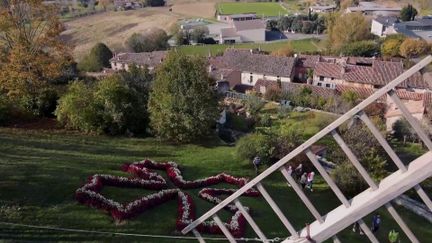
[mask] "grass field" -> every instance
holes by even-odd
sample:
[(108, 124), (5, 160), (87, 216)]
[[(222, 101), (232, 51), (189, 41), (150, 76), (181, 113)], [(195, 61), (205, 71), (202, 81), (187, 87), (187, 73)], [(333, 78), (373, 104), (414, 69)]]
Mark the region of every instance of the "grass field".
[[(204, 45), (200, 45), (194, 46), (190, 45), (184, 46), (177, 48), (184, 53), (189, 54), (204, 55), (208, 55), (209, 52), (213, 55), (222, 53), (225, 49), (230, 48), (252, 49), (257, 48), (261, 48), (261, 50), (270, 52), (281, 48), (287, 45), (288, 41), (283, 41), (279, 42), (259, 43), (247, 43), (230, 45), (228, 44)], [(297, 53), (314, 52), (319, 51), (317, 46), (318, 40), (314, 39), (306, 39), (304, 40), (297, 40), (291, 41), (292, 46)]]
[(287, 10), (277, 3), (267, 2), (226, 2), (222, 3), (219, 3), (217, 8), (218, 8), (219, 13), (224, 14), (232, 14), (251, 13), (255, 13), (259, 16), (278, 16), (283, 15), (288, 13)]
[[(48, 226), (99, 231), (145, 234), (178, 235), (175, 231), (176, 209), (176, 201), (172, 201), (147, 212), (121, 225), (115, 225), (110, 216), (101, 211), (78, 204), (74, 199), (74, 191), (85, 182), (87, 177), (96, 173), (103, 173), (117, 175), (126, 175), (118, 170), (122, 163), (150, 158), (158, 161), (173, 160), (179, 163), (186, 179), (195, 179), (213, 175), (224, 171), (236, 176), (253, 177), (254, 173), (248, 161), (238, 161), (235, 155), (235, 148), (227, 146), (215, 139), (209, 139), (204, 144), (172, 145), (150, 138), (129, 138), (83, 135), (62, 131), (36, 131), (5, 128), (0, 128), (0, 206), (0, 221), (43, 226)], [(101, 234), (69, 232), (4, 225), (0, 223), (0, 239), (8, 241), (90, 241), (105, 242), (109, 241), (172, 242), (168, 240)], [(291, 188), (287, 187), (280, 174), (275, 174), (263, 182), (266, 188), (293, 224), (296, 229), (301, 229), (305, 223), (313, 221), (313, 217), (302, 204)], [(269, 238), (286, 237), (288, 233), (262, 198), (242, 198), (242, 202), (253, 209), (253, 217)], [(315, 191), (306, 193), (323, 215), (340, 203), (322, 180), (317, 178)], [(399, 212), (422, 242), (427, 242), (432, 236), (429, 223), (399, 207)], [(102, 193), (120, 201), (127, 201), (146, 194), (148, 192), (135, 189), (123, 189), (109, 188)], [(381, 209), (380, 213), (384, 220), (377, 238), (384, 243), (388, 232), (391, 228), (399, 229), (386, 211)], [(352, 232), (349, 227), (338, 235), (343, 242), (365, 242), (366, 238)], [(198, 190), (186, 190), (192, 195), (197, 206), (197, 215), (201, 215), (213, 206), (197, 197)], [(316, 116), (308, 123), (309, 116), (299, 118), (300, 114), (293, 114), (291, 123), (299, 122), (319, 127), (324, 126), (318, 122), (323, 116)], [(251, 229), (247, 229), (247, 237), (255, 237)], [(371, 220), (369, 215), (365, 220), (369, 225)], [(230, 215), (223, 213), (221, 217), (225, 219)], [(403, 235), (401, 242), (409, 242)], [(177, 242), (196, 242), (190, 240)]]

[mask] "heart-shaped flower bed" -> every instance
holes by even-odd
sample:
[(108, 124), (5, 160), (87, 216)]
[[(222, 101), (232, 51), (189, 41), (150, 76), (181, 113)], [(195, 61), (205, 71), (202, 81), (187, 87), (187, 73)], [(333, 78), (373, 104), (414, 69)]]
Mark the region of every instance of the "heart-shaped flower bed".
[[(135, 217), (147, 210), (162, 204), (170, 200), (177, 198), (178, 202), (178, 213), (176, 223), (176, 229), (180, 231), (190, 223), (195, 220), (195, 206), (192, 197), (187, 193), (180, 190), (185, 189), (200, 188), (215, 185), (221, 183), (226, 183), (240, 187), (247, 183), (247, 179), (236, 177), (223, 173), (202, 179), (191, 181), (185, 181), (178, 166), (175, 162), (169, 162), (159, 163), (149, 160), (145, 160), (129, 164), (124, 164), (121, 168), (122, 171), (129, 173), (134, 176), (130, 178), (107, 175), (98, 175), (91, 176), (86, 184), (77, 190), (75, 194), (77, 201), (83, 204), (106, 211), (117, 221), (128, 219)], [(112, 186), (124, 188), (138, 188), (154, 190), (161, 190), (156, 193), (145, 196), (128, 203), (123, 204), (107, 198), (100, 193), (104, 186)], [(235, 237), (243, 237), (246, 225), (245, 219), (235, 205), (231, 204), (224, 208), (234, 214), (230, 220), (225, 225)], [(236, 191), (235, 189), (224, 189), (204, 188), (199, 193), (199, 197), (214, 204), (219, 204), (222, 200), (219, 196), (224, 195), (230, 195)], [(218, 234), (222, 233), (214, 221), (207, 221), (196, 227), (201, 233)], [(170, 180), (177, 188), (168, 189), (168, 184), (165, 179), (153, 170), (164, 170)], [(258, 197), (259, 193), (252, 189), (243, 194), (243, 196)]]

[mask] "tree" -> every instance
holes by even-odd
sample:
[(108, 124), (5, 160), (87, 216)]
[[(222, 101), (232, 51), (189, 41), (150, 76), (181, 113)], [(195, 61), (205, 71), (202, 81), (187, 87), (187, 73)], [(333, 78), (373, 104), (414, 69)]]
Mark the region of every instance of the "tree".
[(395, 34), (397, 35), (391, 35), (387, 36), (381, 46), (381, 54), (384, 56), (394, 57), (399, 56), (400, 51), (400, 47), (403, 42), (406, 38), (406, 37), (400, 34)]
[(272, 56), (289, 57), (293, 56), (295, 53), (291, 43), (292, 42), (288, 42), (285, 46), (279, 49), (272, 52), (271, 54)]
[(189, 42), (187, 34), (183, 31), (178, 31), (175, 36), (176, 44), (178, 46), (189, 44)]
[(407, 140), (411, 140), (413, 142), (417, 140), (417, 136), (416, 133), (409, 123), (404, 119), (399, 119), (394, 123), (392, 127), (393, 131), (393, 136), (399, 140), (403, 141), (404, 145), (405, 144)]
[(198, 27), (194, 29), (193, 29), (190, 35), (190, 39), (196, 43), (203, 43), (204, 39), (205, 41), (206, 34), (208, 34), (208, 28), (206, 27)]
[(315, 28), (314, 22), (310, 21), (303, 21), (303, 23), (301, 31), (302, 33), (309, 34), (313, 33), (313, 32)]
[(93, 85), (78, 81), (72, 83), (64, 96), (59, 100), (59, 104), (55, 113), (58, 120), (68, 128), (76, 129), (87, 132), (107, 133), (111, 135), (124, 134), (141, 134), (145, 133), (148, 123), (147, 106), (148, 90), (150, 85), (151, 77), (146, 69), (142, 69), (132, 66), (129, 72), (123, 71), (119, 75), (115, 75), (105, 78)]
[(108, 6), (111, 4), (112, 4), (112, 0), (99, 0), (99, 6), (100, 4), (103, 8), (105, 12), (106, 11)]
[(410, 4), (409, 4), (403, 8), (402, 9), (400, 13), (400, 17), (402, 21), (411, 21), (415, 20), (415, 18), (418, 13), (418, 11)]
[(380, 46), (375, 41), (369, 40), (363, 40), (365, 41), (360, 41), (349, 43), (343, 46), (340, 50), (341, 54), (345, 55), (346, 56), (359, 56), (368, 57), (377, 56), (380, 52)]
[(205, 60), (199, 57), (189, 56), (175, 52), (171, 52), (156, 73), (156, 79), (153, 85), (149, 102), (150, 124), (155, 134), (159, 137), (177, 142), (188, 142), (193, 141), (209, 133), (213, 124), (218, 116), (217, 103), (216, 97), (211, 80), (208, 75)]
[(259, 156), (263, 163), (269, 163), (273, 155), (274, 148), (270, 137), (266, 135), (257, 133), (253, 133), (242, 137), (237, 143), (236, 148), (236, 153), (239, 158), (243, 160), (247, 160), (251, 161), (255, 156)]
[(97, 43), (91, 50), (89, 54), (78, 64), (78, 68), (82, 71), (92, 72), (96, 72), (100, 71), (105, 67), (110, 67), (110, 62), (109, 60), (113, 57), (113, 53), (111, 51), (105, 44), (101, 43)]
[(350, 43), (358, 41), (366, 40), (370, 37), (369, 24), (368, 20), (360, 13), (351, 13), (342, 15), (336, 14), (331, 14), (327, 19), (327, 24), (329, 43), (332, 50), (339, 50), (343, 46)]
[(151, 29), (143, 34), (135, 33), (133, 34), (127, 39), (126, 44), (131, 50), (138, 53), (141, 52), (148, 52), (160, 50), (164, 50), (168, 48), (168, 42), (167, 42), (169, 38), (165, 31), (161, 29), (155, 28), (157, 29)]
[(277, 28), (281, 31), (285, 31), (290, 29), (294, 18), (293, 16), (284, 16), (280, 18), (279, 19), (277, 23)]
[(407, 58), (416, 57), (420, 55), (422, 55), (428, 52), (430, 48), (427, 42), (423, 40), (419, 40), (410, 38), (408, 38), (404, 40), (400, 46), (400, 55)]
[(37, 101), (38, 97), (42, 92), (50, 87), (51, 83), (59, 79), (64, 75), (64, 71), (72, 64), (72, 58), (67, 48), (61, 41), (59, 37), (64, 27), (58, 18), (56, 10), (52, 5), (42, 4), (42, 0), (11, 0), (9, 1), (3, 1), (3, 6), (0, 10), (0, 55), (0, 90), (4, 91), (9, 97), (16, 100), (29, 111), (34, 111), (33, 108), (37, 108)]

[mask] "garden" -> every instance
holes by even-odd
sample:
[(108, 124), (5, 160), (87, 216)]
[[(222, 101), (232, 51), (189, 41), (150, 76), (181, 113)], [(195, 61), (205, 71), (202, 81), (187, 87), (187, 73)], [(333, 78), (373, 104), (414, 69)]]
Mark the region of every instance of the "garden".
[[(44, 131), (0, 128), (0, 175), (2, 179), (0, 201), (2, 205), (0, 213), (3, 222), (71, 229), (78, 229), (103, 232), (179, 236), (179, 210), (186, 205), (178, 198), (186, 197), (186, 202), (195, 204), (195, 217), (200, 216), (212, 207), (217, 201), (223, 198), (244, 182), (242, 178), (253, 178), (254, 171), (250, 161), (245, 161), (238, 158), (235, 147), (229, 146), (215, 137), (210, 137), (201, 143), (181, 145), (174, 145), (151, 138), (127, 138), (98, 135), (86, 135), (62, 130)], [(59, 230), (31, 228), (15, 225), (3, 225), (0, 230), (0, 238), (7, 240), (44, 241), (120, 240), (154, 242), (155, 238), (146, 238), (108, 234), (71, 232)], [(291, 188), (286, 185), (281, 175), (276, 174), (264, 181), (265, 187), (297, 229), (301, 229), (306, 222), (311, 222), (313, 218)], [(250, 208), (253, 217), (269, 238), (288, 236), (288, 233), (264, 200), (259, 196), (253, 195), (240, 198), (244, 205)], [(320, 212), (324, 214), (340, 203), (322, 180), (318, 176), (314, 192), (306, 192)], [(85, 193), (93, 192), (122, 205), (134, 202), (141, 206), (133, 208), (134, 214), (123, 214), (115, 208), (100, 210), (83, 205), (98, 207), (99, 200), (88, 201), (79, 193), (88, 188)], [(432, 237), (427, 222), (402, 208), (397, 209), (422, 241)], [(311, 124), (311, 129), (305, 136), (322, 126), (318, 121), (325, 117), (321, 114), (313, 116), (307, 113), (294, 113), (283, 119), (295, 126), (302, 124)], [(382, 230), (378, 234), (379, 239), (384, 241), (389, 230), (398, 227), (385, 210), (380, 210), (383, 220)], [(350, 226), (339, 235), (342, 241), (357, 242), (365, 242), (365, 237), (352, 233)], [(229, 210), (223, 210), (220, 216), (225, 222), (230, 222), (235, 214)], [(206, 237), (220, 237), (218, 231), (203, 231)], [(255, 237), (250, 227), (245, 228), (245, 237)], [(157, 164), (149, 161), (143, 161), (146, 157), (158, 162), (171, 161), (176, 162)], [(153, 184), (139, 184), (142, 180), (154, 180)], [(237, 178), (230, 184), (228, 178)], [(367, 217), (365, 221), (370, 224), (371, 218)], [(171, 242), (169, 240), (156, 239), (162, 242)], [(216, 183), (208, 178), (216, 178)], [(170, 175), (169, 170), (176, 173)], [(142, 205), (154, 205), (149, 207)]]

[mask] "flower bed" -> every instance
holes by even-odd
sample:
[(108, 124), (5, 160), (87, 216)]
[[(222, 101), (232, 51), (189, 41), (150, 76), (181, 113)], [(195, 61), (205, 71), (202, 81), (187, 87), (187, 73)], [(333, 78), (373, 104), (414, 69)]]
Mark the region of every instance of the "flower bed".
[[(117, 221), (128, 219), (135, 217), (147, 210), (162, 204), (170, 200), (177, 198), (178, 204), (178, 213), (176, 223), (176, 229), (180, 231), (189, 224), (195, 220), (195, 205), (191, 196), (187, 193), (179, 189), (187, 189), (204, 187), (218, 184), (223, 182), (241, 187), (247, 183), (247, 179), (235, 177), (224, 173), (202, 179), (190, 181), (185, 181), (176, 163), (172, 162), (157, 163), (150, 160), (142, 161), (122, 165), (121, 170), (135, 176), (130, 178), (98, 174), (90, 177), (87, 183), (76, 191), (75, 196), (78, 202), (96, 208), (106, 211)], [(104, 186), (129, 187), (157, 190), (161, 191), (140, 198), (128, 203), (122, 204), (107, 198), (100, 194)], [(231, 204), (224, 208), (233, 213), (233, 217), (225, 225), (235, 237), (243, 237), (246, 226), (246, 221), (235, 205)], [(218, 196), (225, 195), (230, 195), (236, 191), (235, 189), (224, 189), (204, 188), (199, 193), (199, 197), (216, 205), (222, 201)], [(200, 232), (211, 234), (223, 234), (214, 221), (207, 221), (196, 227)], [(179, 188), (171, 189), (167, 189), (168, 185), (164, 178), (151, 170), (162, 170), (166, 171), (168, 178)], [(259, 193), (255, 190), (251, 189), (242, 196), (258, 197)]]

